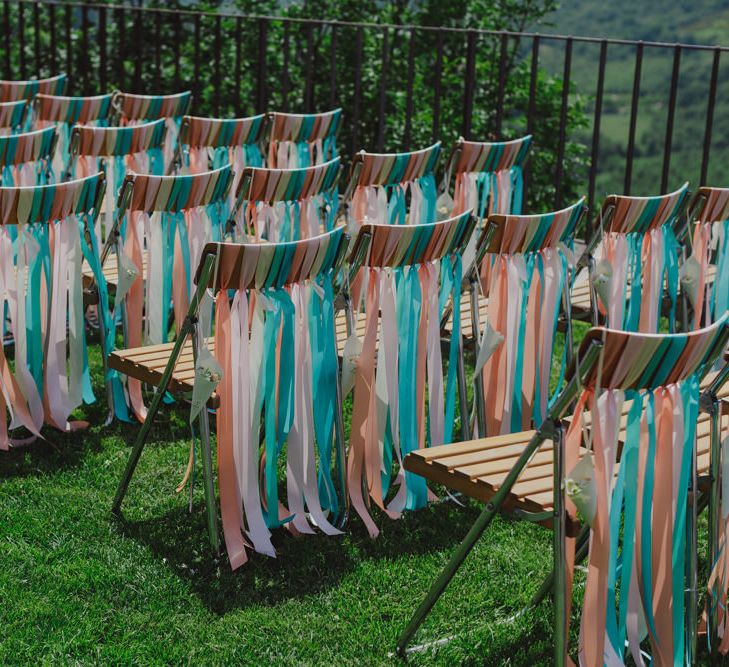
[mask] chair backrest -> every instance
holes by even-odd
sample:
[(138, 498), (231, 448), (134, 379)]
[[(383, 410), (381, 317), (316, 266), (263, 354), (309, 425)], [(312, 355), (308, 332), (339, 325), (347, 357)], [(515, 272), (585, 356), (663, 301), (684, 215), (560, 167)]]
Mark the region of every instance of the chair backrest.
[(345, 196), (345, 203), (349, 205), (350, 223), (356, 226), (365, 221), (381, 224), (429, 223), (435, 221), (436, 186), (434, 172), (440, 153), (441, 146), (439, 142), (427, 148), (407, 153), (378, 154), (361, 151), (353, 159), (349, 184)]
[(454, 212), (458, 212), (472, 207), (480, 220), (494, 213), (503, 214), (520, 214), (522, 210), (523, 188), (523, 175), (522, 168), (528, 154), (532, 139), (531, 134), (511, 141), (497, 142), (473, 142), (460, 138), (454, 147), (445, 173), (444, 188), (446, 192), (450, 186), (451, 175), (455, 175), (454, 196)]
[[(349, 487), (351, 502), (373, 537), (378, 533), (362, 494), (363, 487), (369, 489), (370, 499), (394, 518), (403, 510), (425, 506), (427, 499), (425, 479), (402, 470), (402, 460), (409, 451), (428, 445), (437, 445), (452, 441), (455, 419), (456, 392), (461, 341), (460, 334), (452, 334), (448, 353), (447, 378), (444, 383), (440, 333), (440, 324), (446, 302), (450, 300), (454, 309), (454, 320), (459, 322), (461, 274), (460, 257), (476, 225), (470, 211), (440, 222), (400, 226), (365, 223), (361, 227), (351, 255), (362, 260), (362, 268), (356, 277), (360, 284), (352, 289), (363, 297), (354, 296), (355, 310), (360, 311), (360, 301), (364, 302), (365, 334), (360, 342), (352, 332), (344, 350), (345, 364), (355, 364), (354, 395), (349, 455)], [(387, 507), (384, 501), (394, 474), (394, 460), (405, 475), (395, 498)], [(426, 415), (426, 374), (427, 378), (427, 420)], [(461, 419), (469, 418), (461, 411)]]
[[(692, 244), (692, 256), (695, 261), (693, 275), (687, 270), (682, 278), (682, 286), (694, 308), (694, 326), (699, 327), (703, 321), (710, 322), (720, 318), (729, 308), (729, 188), (721, 188), (704, 186), (698, 190), (689, 208), (688, 222), (690, 227), (693, 223)], [(690, 267), (691, 258), (686, 264)]]
[(167, 128), (167, 132), (164, 143), (164, 157), (166, 169), (170, 169), (176, 149), (179, 130), (182, 119), (189, 112), (192, 101), (192, 95), (191, 90), (169, 95), (138, 95), (116, 91), (112, 104), (117, 111), (120, 125), (132, 125), (160, 119), (164, 119)]
[(0, 80), (0, 102), (8, 102), (21, 100), (25, 100), (29, 101), (33, 96), (39, 93), (55, 95), (62, 95), (65, 91), (67, 80), (67, 74), (63, 73), (52, 77), (43, 79), (21, 80), (17, 81), (9, 80)]
[[(200, 286), (215, 290), (215, 356), (223, 374), (218, 388), (217, 431), (221, 509), (227, 551), (233, 569), (247, 560), (241, 526), (247, 526), (247, 536), (255, 551), (275, 556), (269, 530), (289, 520), (300, 533), (313, 533), (307, 514), (317, 528), (330, 536), (339, 532), (335, 526), (346, 504), (344, 479), (344, 442), (335, 418), (341, 408), (337, 395), (338, 371), (332, 282), (349, 242), (341, 227), (316, 237), (287, 243), (211, 244), (206, 248), (197, 275)], [(278, 471), (286, 456), (286, 498), (279, 498)], [(259, 464), (259, 432), (263, 431), (265, 464)], [(230, 291), (235, 290), (231, 304)]]
[(297, 169), (279, 169), (246, 167), (239, 183), (236, 195), (236, 209), (234, 215), (237, 233), (273, 241), (295, 240), (319, 235), (323, 229), (332, 230), (338, 203), (338, 183), (341, 170), (340, 161), (338, 157), (324, 164)]
[(109, 127), (82, 125), (76, 125), (71, 132), (69, 164), (66, 173), (81, 176), (103, 169), (109, 184), (103, 207), (103, 225), (101, 217), (96, 223), (97, 240), (100, 245), (105, 241), (115, 219), (118, 193), (128, 172), (147, 173), (158, 175), (164, 174), (164, 164), (162, 150), (166, 129), (165, 120), (159, 120), (127, 127)]
[[(87, 178), (59, 184), (30, 187), (0, 187), (0, 251), (3, 257), (0, 291), (6, 322), (15, 342), (15, 366), (11, 371), (0, 349), (0, 364), (3, 368), (2, 410), (10, 409), (17, 425), (21, 424), (37, 435), (44, 421), (62, 430), (70, 430), (75, 426), (68, 421), (71, 412), (83, 402), (93, 401), (88, 370), (83, 303), (82, 264), (85, 259), (93, 264), (98, 258), (98, 249), (94, 244), (91, 229), (98, 212), (104, 186), (104, 174), (96, 174)], [(0, 427), (0, 448), (8, 448), (7, 427), (4, 418)], [(99, 291), (106, 293), (102, 274)], [(108, 353), (104, 338), (101, 351)]]
[[(645, 618), (653, 661), (657, 664), (683, 664), (685, 657), (685, 629), (693, 614), (687, 614), (684, 591), (692, 548), (687, 549), (687, 515), (695, 510), (687, 495), (696, 478), (696, 442), (701, 376), (714, 364), (729, 339), (727, 317), (706, 329), (674, 335), (647, 334), (598, 328), (589, 331), (582, 344), (580, 358), (584, 359), (592, 345), (601, 345), (599, 359), (580, 373), (583, 385), (564, 445), (568, 513), (576, 520), (576, 502), (590, 528), (589, 564), (580, 637), (580, 663), (601, 664), (611, 654), (616, 664), (623, 664), (627, 645), (637, 665), (643, 658), (640, 645), (645, 633), (628, 618)], [(583, 436), (584, 409), (590, 408), (592, 427), (587, 440)], [(580, 447), (592, 444), (592, 451), (582, 456)]]
[(268, 166), (272, 168), (300, 168), (324, 163), (338, 157), (336, 137), (341, 121), (341, 107), (328, 112), (312, 114), (270, 113), (270, 129), (268, 159)]
[(599, 259), (592, 272), (593, 294), (608, 326), (632, 331), (655, 332), (659, 328), (665, 281), (670, 302), (669, 325), (673, 331), (675, 320), (675, 307), (678, 294), (678, 245), (675, 235), (675, 229), (680, 221), (688, 194), (688, 183), (675, 191), (662, 196), (640, 197), (617, 195), (609, 196), (602, 205), (598, 228), (589, 246), (591, 250), (599, 246)]
[[(540, 425), (546, 417), (550, 399), (550, 382), (559, 317), (568, 303), (572, 238), (579, 221), (586, 209), (583, 198), (573, 205), (558, 212), (535, 215), (511, 215), (493, 214), (488, 217), (480, 243), (485, 254), (480, 267), (480, 287), (487, 298), (485, 323), (480, 321), (477, 313), (472, 313), (474, 325), (478, 325), (480, 337), (476, 373), (480, 386), (477, 398), (480, 434), (489, 436), (524, 430)], [(565, 369), (567, 348), (565, 343), (562, 361), (562, 374)], [(555, 392), (561, 388), (561, 377)]]
[(260, 146), (266, 121), (264, 113), (253, 117), (230, 119), (208, 118), (188, 115), (183, 118), (179, 137), (177, 166), (192, 173), (197, 173), (221, 167), (225, 164), (232, 164), (234, 171), (233, 194), (237, 189), (245, 166), (263, 167), (263, 157)]
[(2, 171), (1, 182), (3, 186), (27, 186), (42, 185), (54, 180), (51, 167), (51, 163), (56, 144), (56, 133), (54, 128), (50, 127), (45, 129), (10, 135), (0, 136), (0, 167)]
[(32, 117), (35, 128), (43, 128), (54, 124), (58, 131), (58, 145), (54, 159), (54, 171), (59, 179), (69, 159), (70, 137), (72, 127), (78, 123), (88, 125), (106, 125), (111, 109), (111, 94), (88, 97), (72, 97), (56, 95), (37, 94), (33, 99), (32, 104), (33, 112)]
[(17, 101), (0, 103), (0, 134), (9, 134), (20, 131), (22, 129), (27, 108), (27, 100), (19, 100)]

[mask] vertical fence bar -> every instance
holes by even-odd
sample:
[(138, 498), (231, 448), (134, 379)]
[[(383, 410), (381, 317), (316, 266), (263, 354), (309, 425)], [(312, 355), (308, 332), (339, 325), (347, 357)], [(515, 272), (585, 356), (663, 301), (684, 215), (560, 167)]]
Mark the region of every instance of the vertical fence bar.
[[(605, 72), (607, 55), (608, 44), (606, 40), (602, 40), (600, 46), (600, 50), (595, 101), (591, 155), (589, 175), (588, 198), (588, 206), (590, 211), (594, 211), (596, 180), (598, 168), (601, 121), (603, 102)], [(588, 215), (586, 223), (587, 227), (586, 239), (591, 238), (592, 230), (592, 219)]]
[(126, 85), (125, 68), (126, 50), (126, 17), (124, 8), (120, 8), (116, 10), (116, 20), (118, 35), (118, 45), (116, 82), (119, 89), (124, 90)]
[(384, 150), (384, 141), (386, 121), (387, 78), (389, 66), (389, 29), (384, 27), (383, 32), (379, 94), (378, 113), (378, 127), (376, 141), (377, 150), (381, 152)]
[(236, 45), (235, 60), (235, 90), (234, 115), (238, 116), (240, 112), (242, 93), (242, 43), (243, 41), (241, 37), (242, 29), (242, 22), (241, 18), (236, 18), (236, 30), (235, 41)]
[(69, 5), (66, 5), (64, 19), (66, 51), (66, 73), (73, 83), (75, 89), (77, 89), (73, 73), (73, 56), (72, 33), (71, 27), (72, 23), (72, 15), (73, 7)]
[(363, 31), (362, 27), (358, 27), (356, 32), (355, 45), (354, 87), (353, 113), (352, 132), (352, 155), (358, 150), (359, 144), (359, 131), (361, 107), (361, 78), (363, 47)]
[(504, 98), (506, 83), (506, 68), (508, 53), (508, 36), (502, 32), (500, 39), (500, 51), (498, 75), (498, 83), (496, 99), (496, 112), (494, 130), (496, 139), (501, 139), (504, 105)]
[(55, 75), (58, 70), (57, 45), (56, 30), (56, 5), (51, 4), (46, 7), (48, 7), (48, 17), (50, 37), (50, 72), (51, 76)]
[(667, 192), (670, 167), (670, 163), (676, 102), (680, 70), (681, 52), (682, 50), (680, 45), (674, 46), (674, 52), (672, 73), (667, 114), (661, 182), (660, 190), (662, 194)]
[(707, 106), (706, 122), (704, 135), (703, 150), (699, 185), (706, 185), (707, 181), (709, 161), (716, 96), (721, 50), (717, 48), (714, 50)]
[(201, 91), (200, 86), (200, 46), (201, 18), (200, 14), (195, 14), (193, 27), (194, 33), (193, 56), (193, 85), (194, 97), (199, 105), (201, 101), (200, 96)]
[(337, 39), (338, 33), (336, 24), (331, 24), (330, 62), (330, 83), (329, 87), (330, 97), (329, 107), (333, 109), (338, 106), (337, 89), (337, 68), (336, 64), (337, 44)]
[(82, 94), (87, 95), (90, 87), (89, 72), (89, 24), (88, 7), (82, 4), (81, 11), (81, 47), (78, 56), (78, 60), (79, 82), (82, 82)]
[(100, 7), (98, 11), (98, 22), (97, 33), (99, 56), (99, 78), (100, 90), (106, 91), (107, 87), (107, 34), (106, 11), (106, 7)]
[(154, 15), (154, 57), (155, 79), (155, 87), (156, 91), (160, 90), (162, 76), (161, 67), (161, 19), (162, 17), (161, 12), (157, 11)]
[[(536, 95), (538, 75), (538, 71), (540, 40), (540, 36), (537, 33), (532, 40), (529, 93), (526, 133), (529, 135), (533, 134), (536, 114)], [(532, 169), (531, 160), (527, 160), (524, 169), (524, 178), (523, 199), (522, 204), (525, 210), (527, 203)]]
[(27, 79), (27, 75), (25, 53), (25, 33), (24, 16), (25, 4), (22, 2), (18, 4), (18, 29), (19, 51), (20, 73), (21, 79)]
[(467, 44), (464, 85), (463, 106), (463, 115), (462, 134), (464, 138), (469, 139), (471, 134), (471, 128), (474, 96), (475, 78), (475, 66), (477, 33), (474, 31), (468, 31)]
[(443, 31), (438, 30), (436, 37), (436, 56), (433, 92), (432, 129), (432, 142), (438, 141), (440, 130), (440, 113), (442, 89), (443, 44)]
[(565, 43), (565, 48), (563, 72), (562, 93), (558, 141), (557, 160), (555, 174), (555, 200), (554, 205), (555, 209), (560, 209), (562, 205), (562, 195), (566, 138), (566, 127), (569, 98), (571, 65), (573, 42), (572, 37), (568, 37)]
[(174, 85), (176, 91), (181, 89), (180, 63), (181, 57), (180, 57), (182, 38), (182, 21), (179, 13), (174, 13), (174, 26), (173, 53)]
[(33, 4), (34, 41), (35, 75), (39, 77), (41, 76), (42, 62), (41, 37), (40, 14), (38, 1), (36, 0)]
[(641, 40), (636, 47), (636, 58), (633, 85), (631, 103), (631, 110), (629, 128), (628, 142), (626, 154), (626, 163), (624, 187), (624, 194), (629, 195), (631, 190), (633, 159), (634, 155), (636, 127), (640, 93), (640, 83), (642, 67), (643, 49), (644, 46)]
[(289, 22), (284, 22), (283, 27), (283, 66), (281, 92), (282, 96), (282, 109), (285, 113), (289, 111), (289, 100), (290, 78), (289, 65), (290, 67), (290, 26)]
[(215, 57), (214, 62), (213, 77), (215, 94), (213, 95), (214, 105), (214, 113), (219, 116), (221, 111), (221, 94), (222, 90), (221, 83), (221, 62), (222, 40), (221, 32), (222, 30), (222, 18), (218, 15), (215, 20), (214, 39), (214, 43)]
[(258, 87), (257, 102), (257, 113), (263, 113), (266, 111), (267, 101), (266, 78), (267, 42), (268, 22), (264, 19), (259, 19), (258, 61), (257, 86)]
[(314, 61), (315, 57), (314, 48), (314, 24), (308, 23), (306, 26), (306, 58), (305, 81), (305, 94), (304, 98), (305, 104), (305, 109), (307, 113), (312, 113), (314, 104)]
[(5, 56), (4, 61), (4, 75), (7, 80), (9, 80), (13, 78), (11, 66), (11, 39), (10, 16), (9, 0), (5, 0), (3, 3), (3, 18), (4, 38), (5, 48), (4, 52)]
[[(135, 93), (142, 93), (142, 58), (143, 58), (138, 49), (133, 48), (132, 51), (134, 59), (134, 77), (133, 84)], [(139, 8), (136, 11), (134, 29), (135, 31), (134, 38), (138, 39), (140, 44), (143, 43), (142, 10), (143, 9)]]
[(410, 28), (410, 34), (408, 48), (407, 76), (406, 83), (406, 105), (404, 125), (403, 147), (405, 151), (409, 151), (411, 146), (413, 103), (413, 92), (414, 78), (415, 32), (414, 28)]

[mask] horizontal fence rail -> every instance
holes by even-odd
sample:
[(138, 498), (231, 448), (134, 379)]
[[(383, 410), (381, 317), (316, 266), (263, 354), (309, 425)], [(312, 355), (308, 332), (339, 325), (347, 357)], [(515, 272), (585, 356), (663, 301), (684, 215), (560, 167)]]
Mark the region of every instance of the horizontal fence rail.
[[(534, 134), (534, 151), (525, 173), (526, 210), (538, 211), (566, 205), (584, 192), (593, 211), (608, 191), (650, 195), (675, 188), (682, 181), (729, 185), (729, 169), (721, 158), (729, 133), (729, 123), (716, 110), (716, 102), (729, 95), (729, 77), (722, 65), (729, 47), (429, 26), (343, 22), (287, 16), (263, 16), (201, 12), (187, 8), (151, 7), (54, 1), (3, 0), (0, 18), (3, 34), (0, 68), (5, 79), (40, 77), (64, 71), (70, 76), (69, 94), (98, 94), (116, 88), (138, 93), (163, 94), (193, 89), (193, 113), (236, 117), (271, 110), (311, 113), (340, 106), (345, 110), (339, 144), (346, 158), (358, 150), (408, 150), (442, 139), (445, 149), (460, 135), (474, 139), (511, 139), (528, 132)], [(728, 131), (714, 131), (718, 121)]]

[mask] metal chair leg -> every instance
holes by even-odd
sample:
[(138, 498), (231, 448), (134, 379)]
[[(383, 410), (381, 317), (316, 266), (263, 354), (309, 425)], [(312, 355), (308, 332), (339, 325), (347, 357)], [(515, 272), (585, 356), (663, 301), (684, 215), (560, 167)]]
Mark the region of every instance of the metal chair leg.
[(554, 507), (553, 530), (554, 565), (554, 664), (558, 667), (564, 666), (568, 648), (567, 635), (568, 622), (567, 613), (566, 586), (566, 507), (562, 485), (562, 481), (564, 477), (564, 429), (560, 427), (555, 434), (554, 443)]
[(199, 413), (198, 418), (202, 456), (204, 494), (206, 507), (208, 528), (209, 535), (212, 548), (218, 553), (220, 544), (214, 485), (209, 423), (207, 409), (203, 408)]

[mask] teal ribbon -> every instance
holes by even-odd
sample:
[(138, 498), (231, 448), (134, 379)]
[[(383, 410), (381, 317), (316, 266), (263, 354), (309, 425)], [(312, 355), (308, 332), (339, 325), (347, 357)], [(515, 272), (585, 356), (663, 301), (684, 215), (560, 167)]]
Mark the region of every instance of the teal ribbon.
[[(294, 380), (295, 374), (294, 331), (295, 310), (289, 294), (283, 289), (266, 289), (263, 293), (272, 303), (273, 311), (266, 311), (264, 327), (264, 350), (263, 367), (264, 371), (265, 445), (266, 458), (265, 465), (265, 492), (267, 504), (265, 517), (267, 526), (272, 529), (291, 519), (280, 520), (278, 514), (278, 459), (293, 423), (294, 405)], [(276, 379), (277, 345), (279, 338), (279, 329), (281, 339), (278, 369), (278, 383)]]
[[(312, 397), (314, 426), (319, 456), (318, 487), (320, 500), (323, 508), (337, 514), (339, 506), (335, 485), (331, 473), (332, 447), (333, 438), (338, 436), (335, 431), (335, 425), (337, 400), (338, 362), (334, 331), (335, 326), (333, 307), (334, 298), (331, 275), (317, 277), (316, 282), (324, 293), (321, 300), (315, 293), (311, 293), (309, 309), (309, 333), (311, 342), (313, 393)], [(336, 463), (340, 473), (344, 470), (345, 462), (338, 459)]]
[[(449, 348), (448, 368), (445, 393), (444, 430), (444, 443), (452, 442), (455, 423), (455, 413), (458, 359), (461, 336), (461, 306), (462, 258), (458, 253), (445, 257), (441, 263), (441, 287), (439, 303), (439, 317), (443, 310), (448, 298), (452, 299), (453, 309), (451, 338)], [(468, 415), (460, 415), (461, 420), (468, 419)]]

